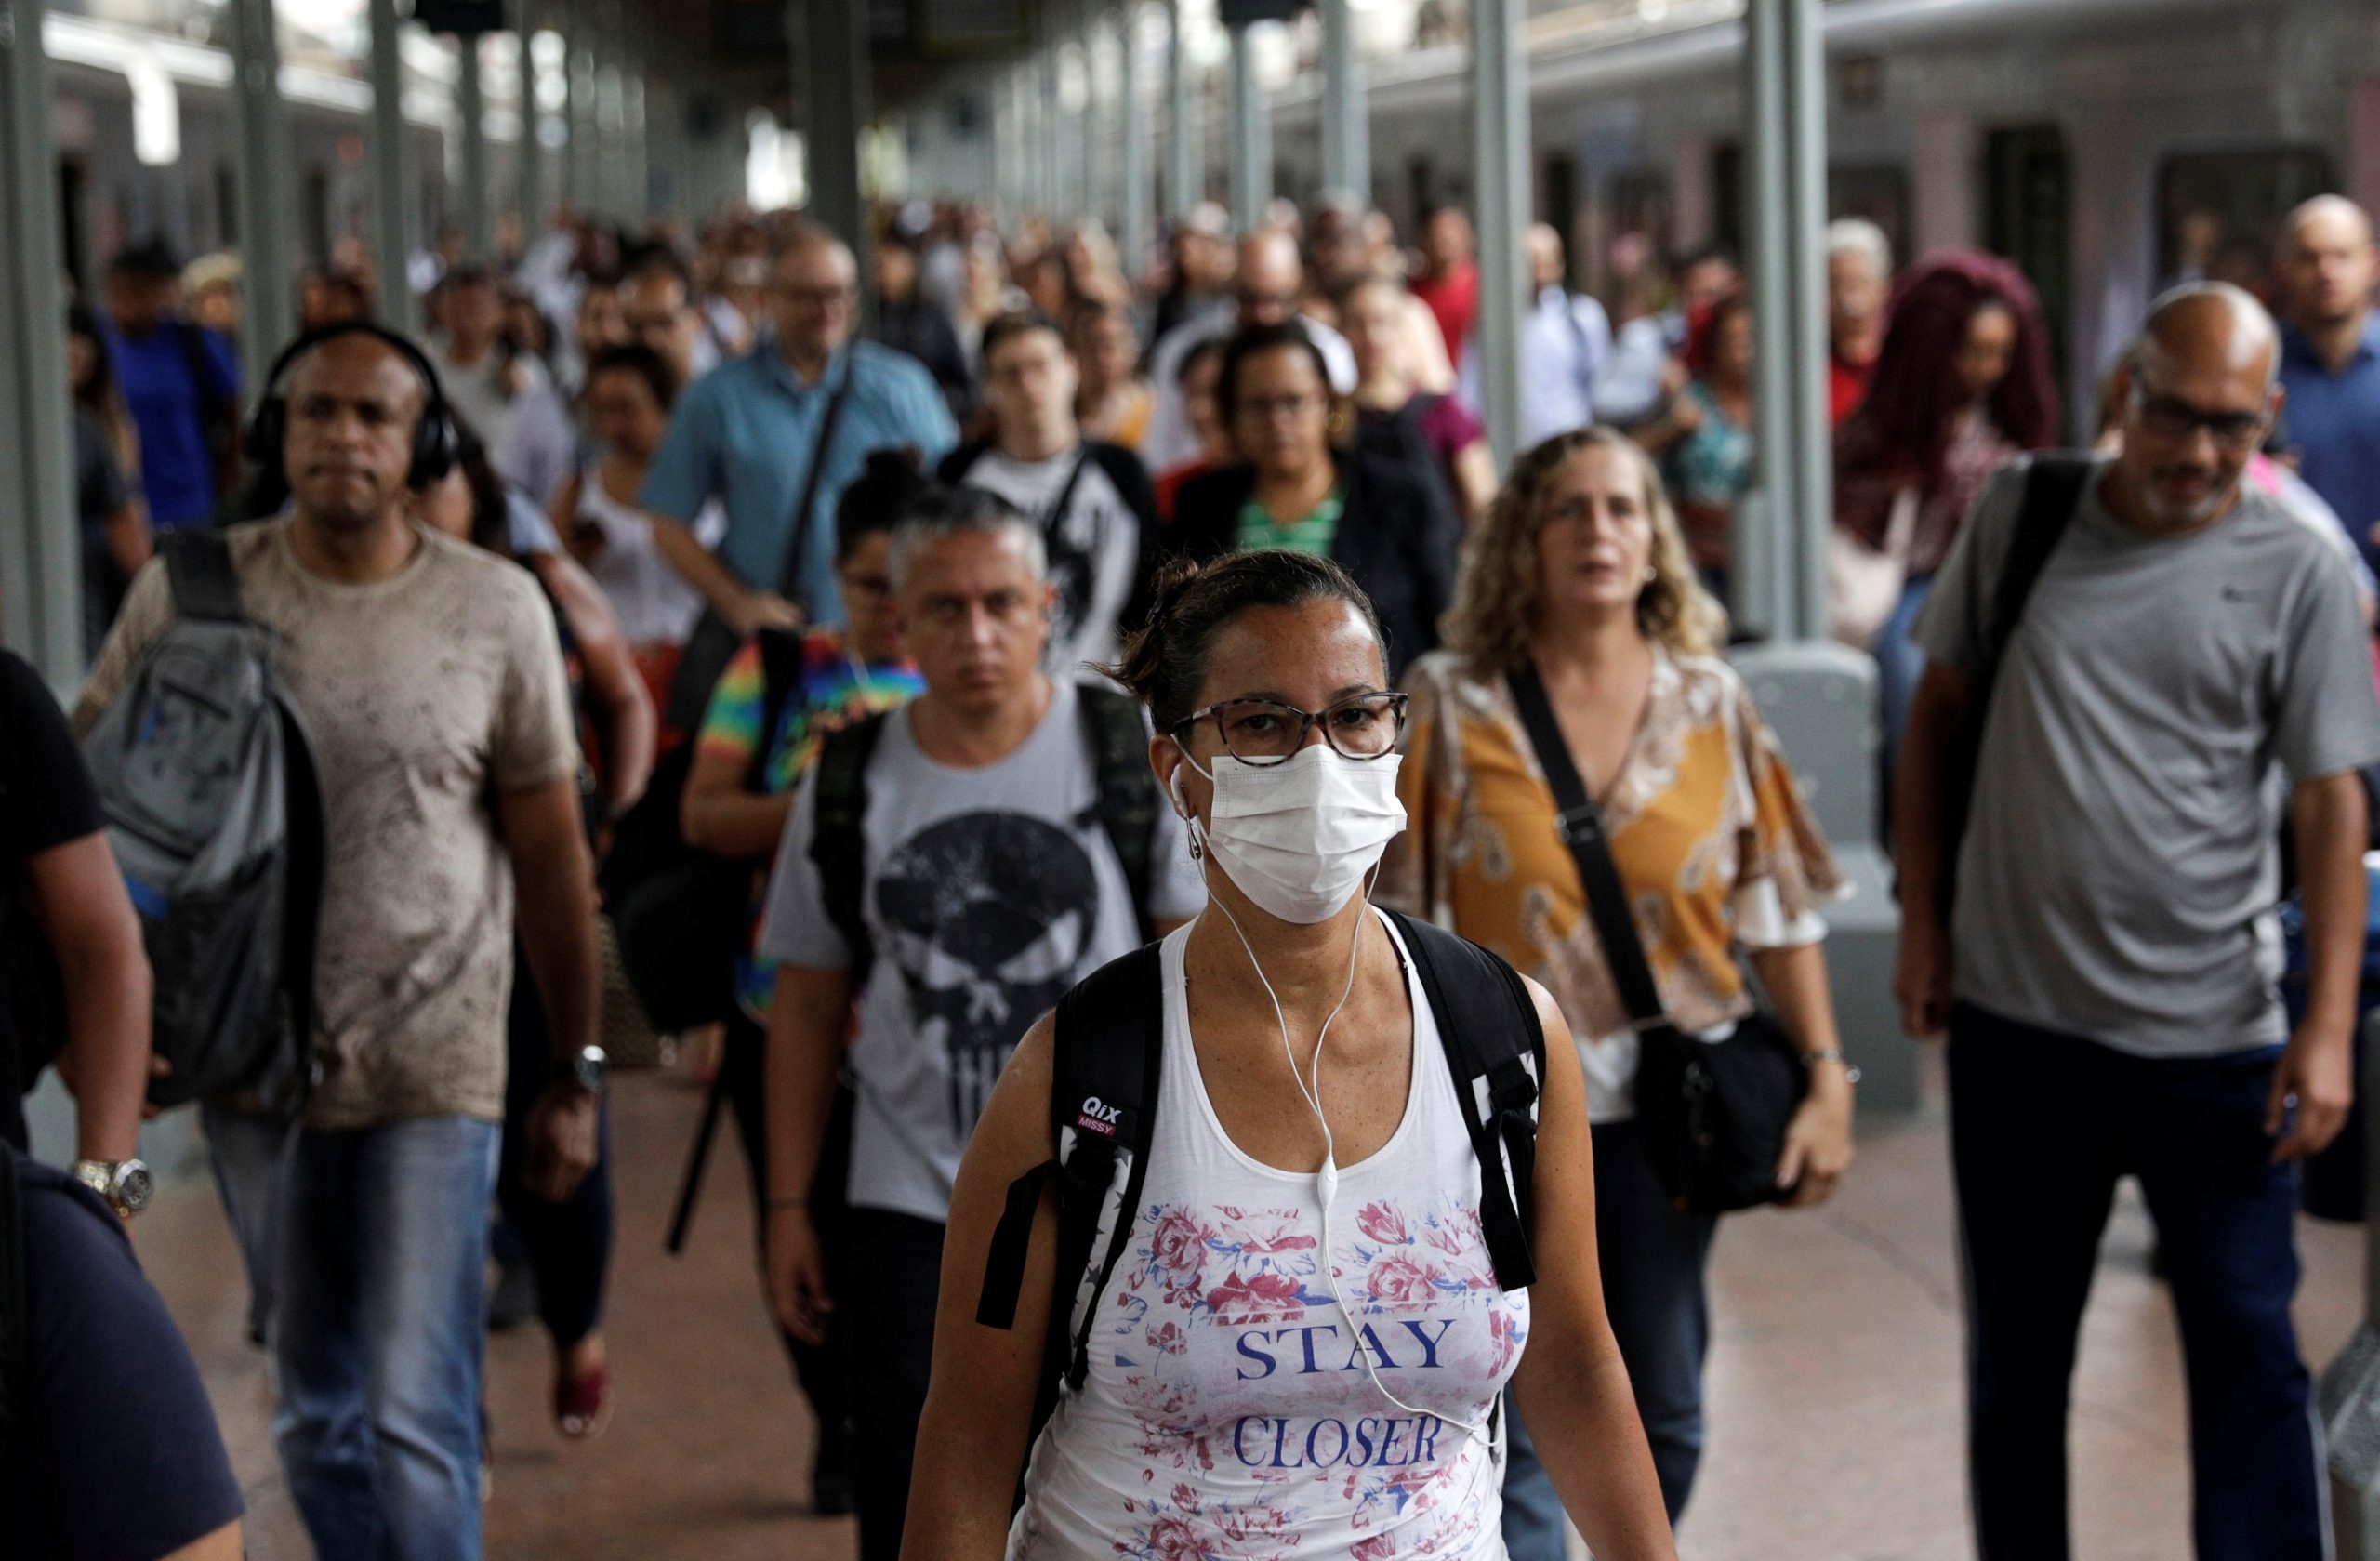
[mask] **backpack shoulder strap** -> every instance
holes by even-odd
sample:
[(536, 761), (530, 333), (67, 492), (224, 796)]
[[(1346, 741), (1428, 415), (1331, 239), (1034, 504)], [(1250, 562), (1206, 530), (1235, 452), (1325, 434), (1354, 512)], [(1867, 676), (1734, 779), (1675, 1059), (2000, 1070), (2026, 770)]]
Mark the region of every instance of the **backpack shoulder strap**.
[(1987, 616), (1978, 599), (1982, 587), (1982, 571), (1971, 570), (1967, 582), (1970, 621), (1982, 624), (1982, 639), (1964, 719), (1952, 735), (1941, 798), (1942, 858), (1936, 906), (1947, 920), (1956, 896), (1959, 856), (1973, 804), (1974, 788), (1994, 694), (2012, 641), (2031, 595), (2069, 524), (2096, 463), (2091, 457), (2067, 454), (2037, 456), (2026, 471), (2019, 506)]
[(1013, 1182), (989, 1252), (976, 1317), (979, 1325), (1005, 1329), (1013, 1327), (1036, 1209), (1053, 1176), (1059, 1190), (1059, 1222), (1053, 1293), (1037, 1424), (1053, 1406), (1061, 1382), (1078, 1389), (1088, 1369), (1090, 1338), (1103, 1294), (1128, 1243), (1143, 1186), (1160, 1085), (1163, 1031), (1162, 949), (1151, 944), (1099, 969), (1062, 998), (1054, 1013), (1051, 1108), (1059, 1155)]
[(864, 983), (872, 965), (873, 949), (864, 913), (865, 870), (864, 823), (867, 806), (866, 770), (884, 728), (885, 717), (879, 712), (826, 734), (814, 761), (816, 798), (811, 854), (819, 873), (825, 909), (850, 949), (853, 980)]
[(1139, 699), (1101, 684), (1085, 682), (1077, 684), (1086, 737), (1092, 753), (1099, 818), (1122, 867), (1143, 943), (1154, 942), (1157, 934), (1151, 903), (1157, 803), (1147, 756), (1150, 732)]
[(31, 1412), (31, 1361), (20, 1174), (16, 1149), (0, 1141), (0, 1492), (13, 1497), (30, 1439), (27, 1422)]
[(1410, 955), (1435, 1022), (1481, 1169), (1483, 1228), (1499, 1287), (1508, 1291), (1526, 1289), (1535, 1278), (1528, 1235), (1533, 1200), (1534, 1145), (1546, 1038), (1533, 1001), (1518, 972), (1501, 958), (1427, 921), (1388, 911)]
[(2061, 454), (2038, 455), (2026, 471), (2020, 506), (1995, 589), (1982, 662), (1988, 675), (1995, 672), (2046, 564), (2068, 528), (2096, 463), (2088, 456)]
[(172, 595), (178, 615), (186, 619), (240, 623), (247, 621), (227, 538), (222, 533), (209, 526), (191, 526), (166, 532), (158, 538), (158, 547), (165, 558)]
[(800, 688), (804, 642), (800, 634), (763, 627), (756, 635), (762, 675), (761, 705), (756, 742), (746, 778), (747, 790), (757, 792), (766, 789), (761, 784), (779, 738), (791, 713), (789, 703)]

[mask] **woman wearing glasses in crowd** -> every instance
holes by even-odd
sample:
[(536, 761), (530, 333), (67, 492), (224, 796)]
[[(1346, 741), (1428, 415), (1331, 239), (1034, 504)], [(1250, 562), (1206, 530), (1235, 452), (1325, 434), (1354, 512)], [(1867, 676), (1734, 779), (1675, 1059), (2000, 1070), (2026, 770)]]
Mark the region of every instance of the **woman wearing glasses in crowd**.
[(1437, 622), (1451, 599), (1462, 525), (1440, 485), (1415, 482), (1395, 460), (1333, 443), (1338, 416), (1324, 355), (1302, 324), (1287, 323), (1244, 328), (1225, 347), (1217, 387), (1220, 410), (1236, 461), (1187, 482), (1177, 495), (1167, 543), (1176, 552), (1202, 561), (1242, 550), (1280, 549), (1340, 563), (1366, 592), (1382, 626), (1392, 678), (1437, 642)]
[[(1703, 1277), (1714, 1220), (1680, 1212), (1659, 1183), (1633, 1121), (1638, 1043), (1589, 916), (1579, 873), (1512, 693), (1513, 675), (1535, 668), (1587, 794), (1596, 800), (1665, 1012), (1680, 1031), (1719, 1043), (1752, 1008), (1746, 960), (1806, 1062), (1810, 1091), (1791, 1127), (1776, 1179), (1798, 1207), (1830, 1197), (1851, 1158), (1852, 1083), (1838, 1051), (1817, 912), (1839, 884), (1826, 847), (1746, 689), (1718, 654), (1724, 614), (1702, 588), (1650, 459), (1622, 434), (1598, 427), (1553, 438), (1522, 456), (1473, 545), (1442, 652), (1423, 659), (1406, 680), (1413, 699), (1399, 790), (1410, 827), (1392, 847), (1378, 889), (1382, 901), (1430, 918), (1501, 955), (1552, 993), (1579, 1045), (1593, 1135), (1595, 1220), (1605, 1294), (1672, 1517), (1684, 1508), (1701, 1447), (1700, 1370), (1709, 1329)], [(1539, 1460), (1560, 1480), (1540, 1410), (1524, 1405), (1536, 1458), (1516, 1419), (1504, 1528), (1515, 1561), (1560, 1561), (1564, 1535)]]
[(1401, 931), (1368, 903), (1372, 868), (1402, 821), (1395, 792), (1404, 696), (1387, 691), (1381, 630), (1360, 589), (1328, 561), (1276, 550), (1167, 569), (1148, 624), (1114, 672), (1151, 706), (1153, 766), (1203, 866), (1210, 909), (1160, 945), (1161, 1059), (1134, 1222), (1093, 1316), (1106, 1326), (1029, 1450), (1049, 1314), (1077, 1295), (1076, 1277), (1059, 1273), (1048, 1207), (1025, 1250), (1012, 1329), (977, 1322), (978, 1295), (1011, 1184), (1053, 1157), (1051, 1020), (1036, 1024), (1007, 1067), (971, 1143), (957, 1183), (906, 1554), (945, 1561), (1122, 1553), (1173, 1561), (1215, 1554), (1498, 1561), (1499, 1395), (1509, 1381), (1543, 1427), (1542, 1455), (1577, 1525), (1604, 1561), (1649, 1561), (1675, 1554), (1601, 1298), (1583, 1081), (1559, 1012), (1540, 989), (1498, 991), (1546, 1040), (1528, 1231), (1537, 1277), (1526, 1290), (1500, 1289), (1483, 1229), (1484, 1180), (1440, 1035)]

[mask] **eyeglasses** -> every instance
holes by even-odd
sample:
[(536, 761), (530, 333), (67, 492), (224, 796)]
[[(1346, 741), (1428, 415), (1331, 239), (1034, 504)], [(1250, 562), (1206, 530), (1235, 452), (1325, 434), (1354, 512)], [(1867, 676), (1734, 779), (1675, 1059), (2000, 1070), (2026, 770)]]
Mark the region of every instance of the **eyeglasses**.
[(1236, 413), (1263, 423), (1276, 419), (1302, 420), (1320, 411), (1324, 403), (1321, 398), (1298, 393), (1269, 397), (1252, 397), (1240, 399), (1236, 404)]
[(1295, 292), (1263, 292), (1242, 289), (1236, 294), (1238, 307), (1245, 313), (1253, 314), (1263, 311), (1287, 311), (1293, 309), (1300, 299)]
[(810, 287), (781, 284), (774, 288), (775, 297), (788, 305), (823, 311), (852, 303), (855, 298), (855, 289), (841, 286)]
[(1195, 711), (1172, 729), (1177, 737), (1201, 721), (1212, 719), (1226, 751), (1242, 762), (1261, 766), (1283, 763), (1304, 747), (1307, 732), (1319, 724), (1327, 743), (1343, 758), (1371, 761), (1395, 751), (1405, 725), (1408, 695), (1403, 693), (1372, 693), (1352, 695), (1313, 714), (1281, 702), (1256, 698), (1228, 699)]
[(2153, 391), (2145, 383), (2136, 379), (2132, 390), (2135, 406), (2144, 430), (2159, 438), (2178, 441), (2188, 440), (2202, 428), (2219, 449), (2235, 453), (2252, 450), (2260, 443), (2267, 425), (2263, 411), (2209, 413), (2175, 397)]

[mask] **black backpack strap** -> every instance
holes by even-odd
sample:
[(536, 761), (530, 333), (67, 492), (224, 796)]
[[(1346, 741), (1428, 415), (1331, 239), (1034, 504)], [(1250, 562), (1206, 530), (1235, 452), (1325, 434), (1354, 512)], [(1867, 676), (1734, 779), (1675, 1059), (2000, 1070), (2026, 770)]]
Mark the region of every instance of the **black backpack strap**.
[(762, 702), (757, 739), (746, 777), (746, 790), (757, 794), (766, 791), (764, 782), (771, 757), (790, 713), (790, 701), (799, 691), (803, 643), (800, 634), (764, 627), (756, 635), (762, 672)]
[(1390, 910), (1432, 1010), (1480, 1166), (1483, 1231), (1500, 1289), (1514, 1292), (1534, 1284), (1535, 1273), (1528, 1235), (1533, 1206), (1534, 1146), (1546, 1038), (1534, 1002), (1518, 972), (1502, 959), (1431, 923)]
[(1157, 934), (1151, 905), (1156, 832), (1158, 821), (1156, 787), (1148, 759), (1149, 729), (1138, 698), (1105, 686), (1085, 682), (1077, 684), (1086, 737), (1091, 747), (1097, 789), (1096, 811), (1122, 868), (1143, 943), (1153, 942)]
[(866, 868), (863, 827), (867, 805), (866, 769), (884, 728), (885, 719), (879, 712), (826, 734), (813, 764), (816, 792), (811, 854), (819, 873), (825, 912), (847, 943), (854, 982), (864, 983), (872, 965), (873, 950), (864, 911)]
[(1980, 601), (1981, 571), (1968, 572), (1970, 622), (1983, 626), (1983, 635), (1964, 721), (1952, 738), (1942, 798), (1944, 827), (1939, 906), (1946, 919), (1955, 893), (1956, 864), (1971, 809), (1975, 781), (1992, 696), (2012, 639), (2049, 560), (2063, 538), (2098, 462), (2090, 456), (2046, 454), (2035, 456), (2026, 471), (2019, 509), (1986, 616)]
[(239, 623), (247, 622), (226, 536), (211, 527), (191, 526), (166, 532), (158, 538), (157, 547), (165, 559), (173, 599), (178, 616), (189, 619)]
[[(1036, 1427), (1053, 1407), (1061, 1382), (1079, 1387), (1088, 1369), (1090, 1337), (1104, 1292), (1129, 1241), (1143, 1187), (1160, 1082), (1163, 1033), (1162, 949), (1152, 944), (1099, 969), (1062, 998), (1053, 1017), (1051, 1110), (1059, 1158), (1033, 1168), (1012, 1184), (988, 1257), (975, 1320), (984, 1327), (1012, 1328), (1026, 1262), (1033, 1219), (1045, 1189), (1054, 1181), (1060, 1197), (1055, 1279)], [(1103, 1222), (1111, 1231), (1105, 1252), (1095, 1252)]]
[(30, 1440), (31, 1386), (30, 1316), (27, 1299), (21, 1187), (17, 1150), (0, 1141), (0, 1493), (13, 1508)]

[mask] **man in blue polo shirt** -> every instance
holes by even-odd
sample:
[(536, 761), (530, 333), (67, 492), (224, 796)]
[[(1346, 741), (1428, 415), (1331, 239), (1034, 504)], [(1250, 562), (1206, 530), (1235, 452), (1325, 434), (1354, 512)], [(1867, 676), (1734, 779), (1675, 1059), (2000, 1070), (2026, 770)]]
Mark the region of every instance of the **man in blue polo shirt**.
[(2288, 428), (2304, 479), (2332, 507), (2367, 562), (2380, 562), (2380, 544), (2372, 534), (2380, 522), (2380, 320), (2374, 320), (2371, 298), (2379, 274), (2371, 222), (2361, 208), (2343, 197), (2324, 194), (2297, 206), (2285, 222), (2277, 258), (2287, 313), (2280, 379), (2286, 392)]
[[(645, 481), (641, 503), (654, 518), (655, 547), (708, 604), (685, 652), (668, 711), (668, 723), (689, 730), (698, 721), (719, 676), (735, 647), (760, 627), (839, 626), (842, 611), (833, 574), (834, 509), (841, 492), (875, 448), (915, 446), (929, 468), (955, 444), (957, 430), (935, 380), (917, 361), (873, 342), (853, 340), (858, 299), (855, 261), (848, 245), (824, 228), (804, 225), (787, 241), (775, 262), (771, 298), (776, 338), (696, 381), (681, 397)], [(715, 552), (703, 547), (689, 527), (713, 497), (724, 505), (728, 527)]]
[(232, 436), (239, 399), (239, 366), (230, 341), (180, 316), (178, 302), (180, 271), (173, 254), (160, 242), (126, 249), (110, 264), (104, 282), (104, 338), (139, 438), (140, 483), (153, 525), (160, 531), (204, 522), (212, 516), (232, 470)]

